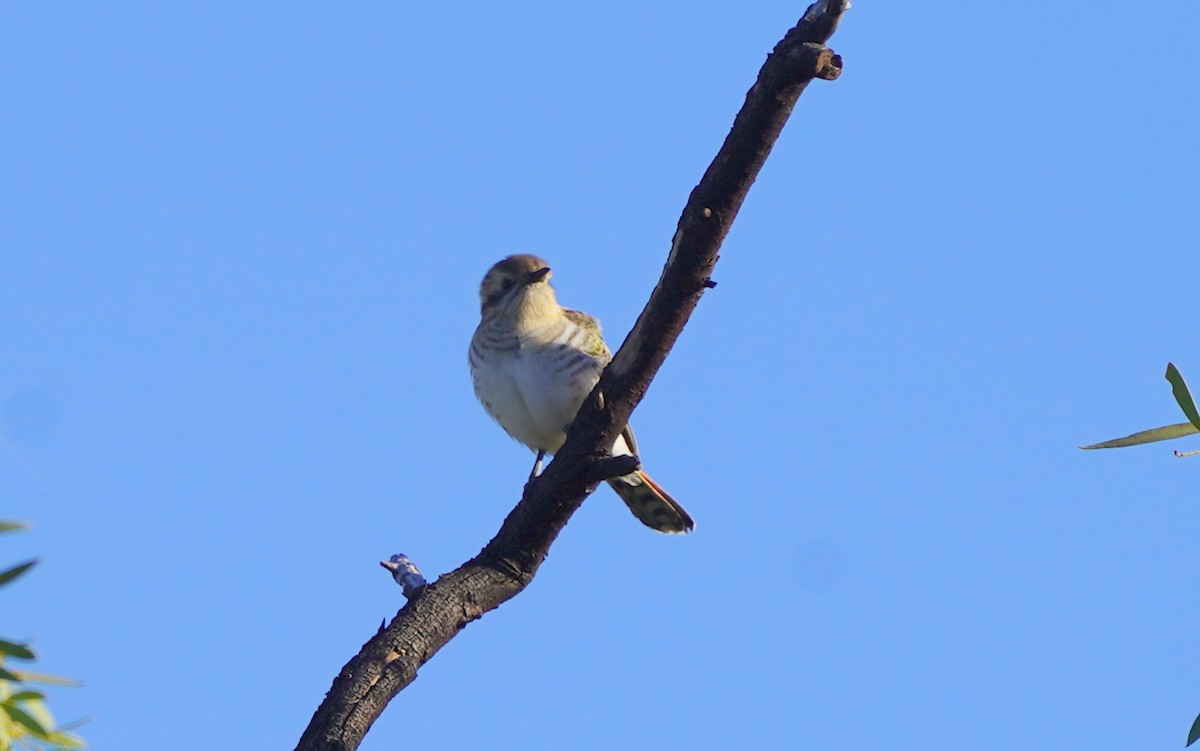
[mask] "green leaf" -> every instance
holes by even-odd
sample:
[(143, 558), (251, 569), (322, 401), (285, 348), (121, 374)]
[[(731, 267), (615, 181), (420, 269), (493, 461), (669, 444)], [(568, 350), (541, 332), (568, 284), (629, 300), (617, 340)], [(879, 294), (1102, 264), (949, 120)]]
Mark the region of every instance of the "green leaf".
[(1200, 432), (1200, 428), (1189, 422), (1176, 424), (1139, 432), (1122, 438), (1114, 439), (1091, 445), (1080, 446), (1080, 448), (1087, 450), (1130, 446), (1172, 439)]
[(23, 574), (38, 562), (34, 559), (9, 569), (0, 573), (0, 587), (15, 579)]
[(1195, 401), (1182, 375), (1173, 363), (1168, 363), (1165, 376), (1172, 386), (1173, 395), (1192, 425), (1200, 429), (1200, 413), (1197, 409)]
[(0, 533), (27, 529), (28, 525), (21, 522), (0, 521)]
[(85, 749), (86, 745), (82, 739), (70, 733), (59, 731), (50, 733), (47, 737), (46, 741), (58, 748), (73, 750)]
[(19, 707), (2, 704), (0, 704), (0, 711), (6, 712), (14, 722), (24, 727), (33, 735), (39, 738), (46, 738), (49, 732), (34, 718)]
[(17, 681), (28, 683), (76, 687), (83, 685), (80, 681), (39, 673), (24, 671), (20, 671), (15, 673), (11, 673)]
[(24, 701), (29, 701), (33, 700), (40, 701), (44, 701), (45, 697), (42, 693), (30, 690), (25, 690), (13, 694), (4, 700), (3, 704), (13, 704)]
[(16, 674), (11, 672), (0, 666), (0, 680), (15, 682), (21, 682), (21, 678)]
[(18, 659), (27, 660), (35, 660), (36, 656), (26, 645), (12, 642), (6, 640), (0, 639), (0, 654)]
[(1189, 732), (1186, 746), (1192, 745), (1200, 736), (1200, 715), (1198, 715)]

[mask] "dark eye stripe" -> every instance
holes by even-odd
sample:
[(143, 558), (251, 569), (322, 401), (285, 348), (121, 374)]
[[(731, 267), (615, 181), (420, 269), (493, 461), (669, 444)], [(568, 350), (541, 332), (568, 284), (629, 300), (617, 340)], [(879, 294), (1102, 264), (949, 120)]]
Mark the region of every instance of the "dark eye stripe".
[(506, 277), (501, 280), (497, 289), (487, 296), (484, 302), (485, 307), (493, 306), (499, 303), (515, 285), (515, 281), (512, 278)]
[(498, 304), (510, 290), (512, 286), (512, 281), (509, 279), (505, 279), (501, 284), (501, 286), (489, 295), (486, 300), (486, 304), (490, 306)]

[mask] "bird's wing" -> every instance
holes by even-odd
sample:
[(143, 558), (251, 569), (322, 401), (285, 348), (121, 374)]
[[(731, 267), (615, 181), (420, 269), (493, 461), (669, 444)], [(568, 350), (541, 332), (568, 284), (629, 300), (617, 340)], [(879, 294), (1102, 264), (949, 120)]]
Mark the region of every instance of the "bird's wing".
[(565, 316), (573, 323), (588, 332), (588, 335), (580, 346), (580, 350), (597, 360), (603, 367), (613, 358), (610, 351), (603, 339), (599, 321), (589, 314), (569, 309), (564, 309)]

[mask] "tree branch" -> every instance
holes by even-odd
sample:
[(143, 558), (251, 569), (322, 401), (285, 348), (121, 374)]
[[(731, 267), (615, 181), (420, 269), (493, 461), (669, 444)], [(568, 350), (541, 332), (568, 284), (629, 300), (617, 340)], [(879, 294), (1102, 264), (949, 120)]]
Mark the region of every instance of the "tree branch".
[(841, 59), (824, 46), (849, 4), (848, 0), (822, 0), (812, 5), (767, 58), (722, 147), (691, 194), (680, 219), (662, 276), (644, 311), (573, 422), (565, 444), (543, 474), (527, 483), (522, 499), (510, 513), (497, 534), (474, 558), (420, 590), (342, 669), (296, 747), (297, 751), (353, 751), (390, 700), (416, 678), (417, 670), (466, 625), (519, 593), (530, 583), (561, 529), (601, 480), (630, 471), (632, 457), (611, 457), (607, 454), (678, 337), (704, 291), (712, 286), (710, 278), (721, 246), (751, 186), (803, 90), (813, 78), (835, 79), (841, 71)]

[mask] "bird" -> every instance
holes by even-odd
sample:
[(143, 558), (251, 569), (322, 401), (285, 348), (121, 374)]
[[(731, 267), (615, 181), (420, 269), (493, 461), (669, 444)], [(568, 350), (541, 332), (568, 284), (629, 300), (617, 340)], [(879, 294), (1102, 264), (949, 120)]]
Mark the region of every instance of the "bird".
[[(566, 430), (613, 355), (603, 339), (599, 322), (592, 315), (560, 306), (550, 281), (553, 273), (546, 261), (532, 254), (515, 254), (496, 262), (485, 275), (480, 286), (481, 320), (471, 340), (468, 359), (475, 393), (489, 415), (512, 437), (538, 454), (530, 478), (540, 473), (543, 457), (557, 453), (566, 439)], [(660, 532), (676, 534), (693, 531), (695, 524), (688, 512), (641, 468), (608, 482), (642, 524)], [(612, 456), (639, 454), (632, 428), (626, 426), (611, 449)]]

